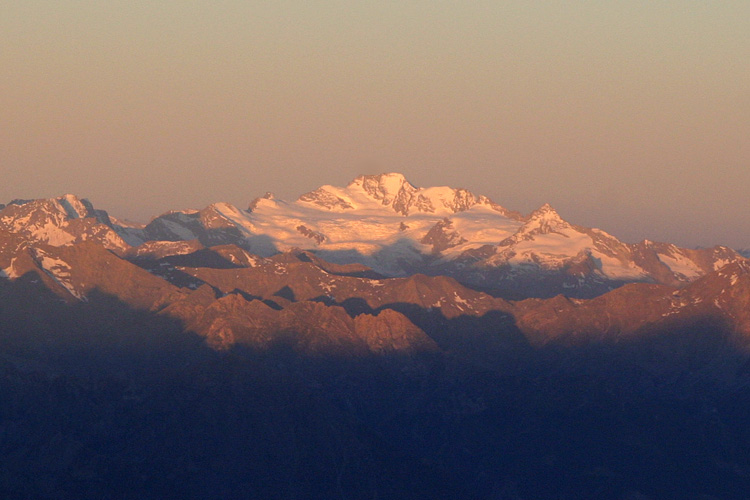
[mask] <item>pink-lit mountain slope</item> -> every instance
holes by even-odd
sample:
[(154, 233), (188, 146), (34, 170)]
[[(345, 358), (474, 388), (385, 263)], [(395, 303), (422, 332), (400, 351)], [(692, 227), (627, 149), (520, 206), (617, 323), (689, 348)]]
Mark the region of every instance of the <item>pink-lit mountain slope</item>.
[[(358, 177), (344, 187), (324, 186), (303, 195), (294, 202), (279, 200), (268, 194), (251, 202), (247, 210), (220, 202), (199, 210), (171, 211), (142, 226), (124, 224), (71, 195), (54, 199), (12, 202), (0, 212), (0, 229), (22, 240), (64, 245), (89, 239), (101, 242), (106, 248), (132, 258), (187, 253), (203, 247), (231, 244), (264, 258), (293, 249), (306, 250), (328, 262), (341, 265), (354, 264), (365, 266), (382, 276), (403, 277), (418, 273), (450, 276), (467, 285), (508, 297), (551, 296), (560, 293), (573, 297), (592, 297), (627, 283), (642, 282), (682, 286), (729, 263), (743, 261), (744, 257), (727, 247), (694, 250), (648, 241), (628, 245), (602, 230), (581, 227), (566, 221), (548, 204), (524, 217), (480, 195), (450, 187), (416, 188), (401, 175), (392, 173)], [(12, 267), (0, 248), (0, 265), (6, 274), (13, 274)]]
[[(548, 205), (523, 218), (478, 197), (444, 189), (430, 191), (400, 186), (398, 192), (412, 196), (398, 206), (408, 215), (397, 212), (392, 204), (406, 195), (384, 196), (393, 187), (387, 184), (380, 190), (364, 189), (366, 177), (344, 189), (330, 191), (352, 208), (315, 208), (311, 198), (288, 205), (265, 198), (250, 213), (217, 205), (196, 213), (173, 212), (142, 228), (129, 227), (130, 239), (136, 230), (144, 236), (155, 227), (169, 228), (185, 238), (176, 241), (152, 240), (133, 247), (117, 234), (122, 226), (89, 203), (69, 195), (54, 199), (12, 203), (0, 210), (0, 273), (11, 283), (20, 280), (72, 304), (110, 297), (132, 308), (177, 319), (217, 349), (240, 343), (260, 347), (289, 336), (304, 352), (340, 351), (360, 355), (379, 352), (422, 353), (442, 350), (482, 361), (505, 349), (509, 338), (520, 333), (532, 345), (558, 339), (602, 338), (611, 340), (654, 332), (682, 330), (694, 324), (707, 324), (736, 334), (738, 339), (750, 339), (750, 263), (729, 249), (689, 250), (648, 242), (630, 246), (601, 231), (568, 224)], [(539, 283), (565, 286), (572, 275), (581, 287), (595, 279), (607, 284), (615, 271), (631, 270), (634, 281), (647, 280), (653, 283), (632, 283), (589, 299), (562, 296), (509, 301), (466, 287), (452, 277), (418, 274), (391, 278), (349, 258), (332, 262), (321, 257), (343, 255), (332, 250), (324, 251), (325, 241), (312, 245), (310, 250), (290, 249), (265, 256), (252, 253), (253, 239), (263, 235), (275, 246), (293, 222), (281, 223), (292, 210), (308, 215), (309, 228), (331, 239), (356, 232), (359, 213), (368, 225), (379, 221), (381, 233), (372, 234), (371, 245), (383, 245), (396, 223), (406, 225), (402, 245), (422, 258), (420, 265), (436, 274), (439, 270), (481, 272), (511, 287), (534, 275)], [(448, 238), (443, 250), (434, 250), (440, 235), (460, 229), (461, 236)], [(261, 224), (276, 221), (264, 233), (250, 234), (247, 223)], [(236, 243), (211, 244), (209, 234), (237, 237)], [(506, 236), (492, 245), (480, 240), (503, 230), (509, 228)], [(478, 220), (498, 222), (485, 230)], [(331, 221), (338, 217), (342, 227), (336, 230)], [(480, 254), (471, 264), (465, 255)]]
[(269, 194), (252, 202), (247, 211), (222, 202), (197, 211), (170, 212), (154, 219), (139, 232), (129, 229), (120, 233), (133, 244), (157, 240), (200, 240), (205, 246), (234, 243), (255, 254), (265, 256), (295, 248), (311, 251), (330, 262), (363, 264), (386, 276), (407, 276), (414, 273), (451, 276), (468, 285), (497, 290), (510, 296), (549, 296), (559, 293), (583, 297), (594, 296), (628, 282), (648, 282), (675, 285), (685, 284), (728, 263), (743, 259), (734, 250), (724, 247), (696, 250), (645, 241), (638, 244), (627, 244), (601, 230), (582, 227), (565, 221), (551, 206), (545, 205), (527, 216), (509, 210), (483, 196), (465, 190), (446, 187), (416, 188), (400, 174), (383, 174), (375, 176), (360, 176), (344, 187), (324, 186), (303, 195), (294, 202), (280, 201)]

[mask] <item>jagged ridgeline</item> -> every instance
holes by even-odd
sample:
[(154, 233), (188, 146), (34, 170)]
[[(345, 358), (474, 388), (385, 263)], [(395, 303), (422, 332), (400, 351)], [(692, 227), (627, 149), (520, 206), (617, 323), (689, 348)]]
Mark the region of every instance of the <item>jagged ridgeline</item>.
[(726, 246), (692, 251), (665, 243), (626, 244), (601, 230), (571, 225), (547, 204), (525, 216), (461, 188), (416, 188), (397, 173), (358, 177), (345, 187), (323, 186), (289, 203), (265, 194), (244, 210), (221, 202), (198, 211), (170, 211), (143, 225), (125, 223), (72, 195), (40, 200), (13, 200), (0, 211), (0, 497), (15, 498), (743, 498), (750, 489), (750, 446), (745, 423), (750, 407), (748, 341), (750, 337), (750, 263)]
[[(679, 286), (744, 257), (726, 247), (695, 250), (646, 241), (627, 245), (603, 231), (569, 224), (548, 204), (526, 216), (507, 209), (481, 195), (449, 187), (414, 188), (400, 173), (358, 177), (345, 187), (322, 186), (292, 202), (277, 200), (269, 193), (251, 202), (247, 211), (222, 202), (197, 210), (172, 211), (156, 217), (146, 225), (125, 224), (94, 208), (88, 202), (69, 195), (57, 199), (11, 202), (0, 217), (0, 228), (28, 239), (56, 246), (92, 239), (123, 256), (141, 255), (158, 249), (163, 255), (219, 245), (233, 244), (263, 258), (294, 249), (306, 250), (333, 264), (361, 264), (386, 277), (403, 277), (418, 273), (453, 277), (463, 284), (509, 298), (550, 297), (560, 293), (571, 297), (590, 298), (627, 283), (642, 282)], [(5, 274), (16, 272), (6, 266)], [(165, 242), (185, 242), (179, 245)]]

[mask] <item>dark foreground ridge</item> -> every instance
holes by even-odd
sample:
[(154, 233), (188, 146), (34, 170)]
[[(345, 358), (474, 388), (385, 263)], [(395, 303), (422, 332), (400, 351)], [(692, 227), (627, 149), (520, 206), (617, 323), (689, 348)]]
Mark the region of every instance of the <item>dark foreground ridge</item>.
[[(553, 342), (534, 347), (508, 325), (504, 331), (514, 359), (474, 362), (470, 349), (456, 353), (431, 349), (408, 353), (309, 352), (300, 336), (285, 333), (259, 349), (239, 343), (218, 352), (174, 319), (133, 308), (109, 294), (90, 293), (87, 302), (66, 303), (40, 285), (38, 276), (31, 275), (0, 283), (0, 429), (0, 493), (3, 498), (71, 499), (104, 498), (346, 498), (467, 499), (598, 498), (745, 498), (750, 486), (750, 444), (746, 419), (750, 406), (748, 355), (733, 342), (726, 326), (707, 318), (673, 331), (640, 336), (625, 341)], [(446, 345), (442, 326), (424, 310), (420, 323), (440, 345)], [(469, 329), (481, 332), (481, 319)]]

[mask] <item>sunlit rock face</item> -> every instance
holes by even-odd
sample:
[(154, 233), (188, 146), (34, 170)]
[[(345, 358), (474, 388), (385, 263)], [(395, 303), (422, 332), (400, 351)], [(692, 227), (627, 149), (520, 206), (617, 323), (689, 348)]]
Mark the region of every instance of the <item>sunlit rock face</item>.
[(114, 229), (111, 220), (106, 212), (94, 209), (90, 201), (68, 194), (57, 198), (33, 200), (15, 200), (7, 204), (0, 212), (0, 231), (20, 235), (24, 240), (59, 246), (89, 240), (97, 241), (110, 250), (123, 251), (129, 246)]
[[(630, 245), (599, 229), (585, 228), (566, 221), (547, 203), (525, 217), (467, 189), (446, 187), (415, 187), (399, 173), (359, 176), (344, 187), (324, 185), (292, 202), (277, 199), (269, 193), (251, 202), (247, 211), (226, 203), (215, 203), (201, 210), (170, 211), (155, 218), (146, 225), (128, 224), (118, 220), (71, 195), (45, 200), (13, 201), (0, 211), (0, 229), (24, 239), (60, 246), (94, 238), (115, 252), (157, 253), (169, 253), (167, 242), (193, 244), (208, 247), (233, 244), (255, 255), (267, 257), (295, 249), (309, 250), (330, 263), (363, 265), (384, 276), (401, 277), (418, 273), (450, 276), (467, 285), (511, 298), (550, 297), (559, 293), (572, 297), (593, 297), (627, 283), (641, 282), (682, 286), (729, 263), (745, 259), (730, 248), (685, 249), (666, 243), (643, 242)], [(10, 269), (8, 256), (2, 269)]]
[[(630, 284), (588, 300), (558, 296), (549, 300), (533, 299), (511, 302), (467, 287), (452, 277), (417, 274), (394, 278), (357, 263), (328, 262), (316, 252), (296, 248), (264, 258), (237, 244), (205, 246), (197, 239), (182, 241), (150, 241), (136, 247), (110, 249), (111, 240), (91, 238), (56, 240), (54, 246), (24, 229), (4, 233), (2, 251), (2, 277), (10, 281), (29, 276), (68, 303), (85, 302), (98, 294), (106, 294), (132, 307), (179, 319), (191, 330), (203, 336), (217, 349), (226, 349), (238, 343), (266, 347), (282, 332), (292, 333), (301, 349), (314, 352), (332, 349), (350, 353), (401, 352), (406, 353), (439, 350), (446, 343), (460, 349), (468, 349), (464, 342), (478, 332), (517, 330), (531, 343), (545, 343), (558, 338), (580, 339), (640, 335), (647, 331), (674, 329), (697, 318), (713, 318), (738, 335), (750, 334), (748, 262), (725, 250), (683, 251), (674, 246), (647, 242), (637, 246), (642, 262), (658, 260), (662, 270), (669, 269), (665, 262), (680, 262), (683, 272), (667, 284)], [(604, 255), (620, 263), (633, 249), (600, 231), (581, 229), (566, 222), (548, 205), (529, 215), (514, 234), (498, 244), (499, 251), (478, 252), (478, 259), (505, 259), (504, 267), (513, 268), (508, 262), (526, 259), (548, 274), (536, 275), (536, 283), (565, 283), (569, 277), (581, 280), (600, 272)], [(443, 217), (428, 230), (423, 241), (432, 247), (431, 258), (440, 260), (440, 252), (465, 244), (466, 238), (456, 230), (451, 220)], [(588, 238), (595, 250), (588, 248), (567, 259), (557, 240), (579, 245)], [(88, 217), (91, 226), (102, 232), (111, 228), (94, 217)], [(544, 260), (532, 253), (531, 243), (545, 249)], [(714, 271), (705, 268), (718, 265), (722, 258), (730, 262)], [(214, 219), (217, 228), (226, 227), (228, 219)], [(59, 226), (69, 228), (67, 216), (60, 216)], [(527, 268), (525, 278), (534, 275)]]

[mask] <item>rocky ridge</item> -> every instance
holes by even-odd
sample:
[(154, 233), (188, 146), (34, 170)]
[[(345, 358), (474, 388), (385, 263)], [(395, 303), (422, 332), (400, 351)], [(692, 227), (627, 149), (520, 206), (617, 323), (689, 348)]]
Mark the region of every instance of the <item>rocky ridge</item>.
[[(419, 190), (398, 176), (356, 178), (345, 190), (324, 189), (358, 209), (339, 206), (335, 210), (391, 211), (399, 224), (395, 231), (421, 236), (416, 243), (430, 249), (405, 277), (370, 268), (356, 259), (325, 259), (338, 253), (321, 250), (329, 241), (314, 241), (313, 247), (296, 247), (265, 255), (253, 253), (254, 243), (274, 217), (251, 218), (258, 211), (288, 213), (297, 207), (265, 196), (249, 213), (220, 203), (194, 212), (172, 212), (156, 218), (137, 233), (143, 242), (132, 247), (136, 228), (130, 226), (126, 239), (117, 233), (123, 226), (85, 201), (70, 195), (48, 200), (12, 202), (0, 211), (0, 269), (5, 280), (27, 279), (73, 304), (101, 293), (133, 307), (178, 319), (218, 349), (241, 343), (263, 346), (280, 335), (292, 335), (305, 350), (343, 349), (348, 352), (423, 351), (476, 352), (477, 342), (500, 346), (509, 331), (520, 331), (530, 343), (546, 343), (552, 339), (625, 336), (674, 327), (708, 317), (741, 336), (750, 333), (747, 299), (747, 260), (725, 247), (692, 251), (661, 243), (626, 244), (600, 230), (583, 228), (567, 222), (548, 204), (524, 218), (505, 215), (479, 198), (456, 189), (452, 196), (432, 196), (429, 208), (423, 198), (430, 189)], [(471, 288), (480, 278), (484, 282), (524, 291), (526, 284), (571, 292), (552, 298), (509, 301)], [(499, 217), (515, 229), (497, 243), (471, 247), (479, 230), (468, 224), (472, 217)], [(310, 234), (325, 234), (329, 207), (315, 218), (306, 220), (304, 241), (311, 242)], [(576, 297), (581, 289), (596, 290), (598, 296), (585, 300)], [(606, 272), (614, 268), (631, 272), (614, 280)], [(414, 251), (415, 239), (400, 246), (400, 252)], [(363, 209), (365, 197), (378, 206)], [(289, 222), (299, 236), (299, 220)], [(310, 195), (301, 204), (315, 204)], [(374, 224), (384, 220), (373, 215)]]
[(146, 243), (195, 241), (205, 247), (234, 244), (254, 254), (267, 257), (296, 248), (309, 250), (330, 263), (364, 265), (385, 276), (402, 277), (416, 273), (450, 276), (467, 285), (511, 298), (549, 297), (559, 293), (573, 297), (590, 298), (628, 283), (641, 282), (681, 286), (744, 256), (726, 247), (687, 249), (665, 243), (643, 242), (630, 245), (599, 229), (580, 227), (565, 220), (548, 204), (524, 217), (484, 197), (460, 188), (438, 187), (416, 188), (398, 173), (357, 177), (344, 188), (325, 185), (291, 202), (279, 200), (269, 193), (253, 201), (247, 211), (225, 203), (217, 203), (200, 210), (172, 211), (159, 216), (141, 227), (123, 224), (70, 195), (56, 199), (9, 204), (0, 220), (0, 227), (30, 239), (55, 244), (66, 244), (86, 238), (97, 238), (119, 253)]

